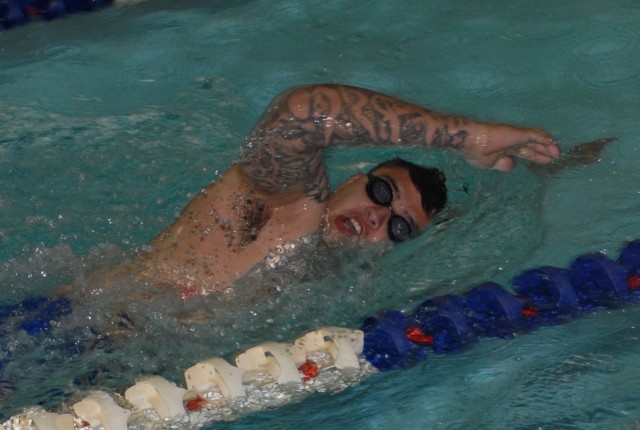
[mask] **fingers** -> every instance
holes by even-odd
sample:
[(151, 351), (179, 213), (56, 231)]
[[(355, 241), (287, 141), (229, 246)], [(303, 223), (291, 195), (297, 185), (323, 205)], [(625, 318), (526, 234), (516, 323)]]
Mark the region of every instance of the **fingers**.
[(560, 152), (559, 148), (555, 139), (546, 133), (538, 129), (531, 129), (531, 133), (529, 137), (529, 142), (525, 146), (540, 154), (543, 154), (550, 157), (555, 158), (560, 157)]
[(468, 162), (477, 167), (505, 171), (513, 170), (515, 164), (514, 157), (522, 158), (537, 163), (545, 164), (560, 156), (560, 151), (556, 142), (550, 135), (538, 129), (532, 128), (521, 128), (505, 125), (495, 125), (489, 129), (489, 138), (481, 148), (474, 148), (475, 152), (471, 151), (466, 157)]
[(559, 156), (559, 149), (555, 145), (552, 147), (537, 144), (535, 145), (531, 145), (525, 146), (513, 151), (510, 151), (510, 155), (529, 160), (538, 163), (545, 164), (550, 162)]
[(560, 156), (560, 151), (555, 139), (541, 130), (532, 128), (533, 129), (528, 129), (527, 141), (519, 145), (515, 145), (508, 151), (509, 155), (515, 156), (539, 163), (545, 164)]
[(511, 171), (515, 166), (514, 156), (532, 161), (541, 164), (547, 164), (560, 155), (559, 148), (553, 139), (549, 138), (545, 143), (541, 143), (537, 142), (528, 144), (519, 148), (508, 151), (502, 156), (499, 156), (492, 167), (493, 170), (504, 171)]
[(534, 151), (540, 154), (543, 154), (552, 158), (556, 158), (560, 156), (560, 150), (555, 140), (551, 139), (550, 142), (541, 144), (535, 144), (531, 147)]
[(533, 152), (553, 158), (558, 157), (560, 153), (559, 149), (554, 139), (548, 133), (536, 128), (522, 128), (506, 125), (496, 125), (489, 128), (489, 137), (488, 144), (483, 148), (484, 154), (499, 153), (507, 151), (512, 155), (519, 156), (523, 148), (528, 149), (524, 153), (525, 158)]
[(491, 169), (505, 172), (513, 170), (515, 166), (515, 162), (512, 157), (515, 156), (541, 164), (546, 164), (550, 162), (555, 158), (559, 156), (559, 151), (556, 145), (545, 145), (535, 144), (515, 150), (497, 158)]

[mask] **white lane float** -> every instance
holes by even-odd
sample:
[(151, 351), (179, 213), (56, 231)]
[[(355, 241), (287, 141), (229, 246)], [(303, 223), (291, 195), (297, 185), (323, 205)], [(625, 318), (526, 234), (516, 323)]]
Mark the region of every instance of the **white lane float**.
[(333, 385), (338, 390), (349, 386), (343, 383), (315, 383), (320, 372), (334, 372), (333, 377), (327, 378), (339, 381), (354, 376), (341, 373), (352, 371), (367, 373), (376, 371), (360, 358), (363, 351), (364, 335), (363, 331), (337, 327), (326, 327), (303, 335), (292, 344), (267, 342), (254, 347), (238, 355), (235, 360), (235, 366), (220, 357), (214, 357), (198, 362), (184, 372), (185, 388), (179, 386), (158, 375), (141, 378), (121, 396), (112, 393), (94, 392), (71, 406), (71, 410), (63, 413), (57, 413), (31, 408), (13, 417), (1, 426), (3, 430), (80, 430), (85, 429), (124, 430), (142, 428), (158, 428), (159, 423), (176, 424), (184, 423), (196, 427), (230, 416), (232, 411), (254, 411), (286, 402), (292, 397), (291, 393), (308, 394), (316, 388), (323, 389)]

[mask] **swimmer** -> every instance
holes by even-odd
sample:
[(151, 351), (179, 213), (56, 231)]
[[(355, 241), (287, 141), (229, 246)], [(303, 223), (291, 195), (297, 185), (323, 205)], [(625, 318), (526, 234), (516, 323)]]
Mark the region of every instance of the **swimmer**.
[(367, 173), (357, 173), (330, 192), (323, 156), (326, 149), (341, 146), (361, 147), (387, 145), (419, 147), (455, 152), (472, 165), (480, 168), (508, 171), (514, 168), (514, 156), (545, 165), (559, 156), (559, 150), (553, 138), (541, 130), (500, 124), (475, 122), (470, 119), (438, 113), (374, 91), (343, 85), (314, 85), (295, 88), (281, 94), (274, 99), (250, 135), (241, 158), (191, 201), (176, 221), (155, 238), (141, 260), (140, 276), (145, 282), (171, 284), (181, 288), (184, 296), (226, 289), (269, 255), (272, 250), (284, 247), (307, 235), (320, 235), (325, 241), (333, 243), (376, 243), (382, 241), (398, 243), (418, 236), (446, 204), (447, 198), (444, 175), (436, 169), (423, 167), (398, 159), (384, 162)]

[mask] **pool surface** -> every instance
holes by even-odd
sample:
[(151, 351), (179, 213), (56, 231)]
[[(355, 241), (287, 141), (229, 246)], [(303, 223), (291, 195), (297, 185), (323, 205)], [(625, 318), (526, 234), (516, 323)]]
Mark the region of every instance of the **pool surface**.
[[(545, 265), (567, 267), (576, 256), (598, 250), (615, 257), (625, 242), (640, 237), (640, 183), (638, 137), (640, 106), (640, 3), (636, 1), (413, 1), (329, 0), (321, 2), (258, 0), (234, 1), (152, 1), (132, 2), (0, 32), (0, 305), (11, 305), (29, 297), (51, 294), (59, 285), (72, 285), (73, 313), (39, 336), (17, 331), (18, 321), (7, 320), (0, 327), (0, 423), (30, 404), (56, 410), (95, 388), (121, 392), (140, 374), (160, 374), (179, 382), (182, 370), (202, 358), (233, 355), (266, 340), (290, 341), (307, 331), (327, 324), (357, 327), (367, 315), (386, 309), (410, 309), (425, 298), (449, 292), (461, 293), (486, 280), (506, 284), (524, 269)], [(454, 155), (399, 148), (333, 150), (326, 156), (333, 184), (396, 154), (445, 170), (452, 201), (440, 223), (418, 239), (388, 252), (320, 249), (307, 259), (310, 242), (273, 271), (259, 268), (238, 283), (236, 293), (181, 302), (174, 292), (123, 283), (104, 289), (102, 271), (131, 257), (176, 217), (187, 202), (239, 156), (243, 140), (273, 95), (291, 86), (319, 82), (346, 83), (376, 89), (434, 109), (481, 119), (542, 127), (557, 137), (563, 150), (598, 138), (617, 137), (596, 163), (562, 171), (532, 170), (523, 164), (509, 174), (476, 170)], [(598, 311), (579, 320), (511, 340), (485, 339), (464, 354), (435, 356), (407, 370), (376, 374), (345, 391), (315, 394), (292, 405), (231, 417), (214, 428), (321, 428), (570, 429), (640, 428), (639, 306), (631, 305), (614, 310)]]

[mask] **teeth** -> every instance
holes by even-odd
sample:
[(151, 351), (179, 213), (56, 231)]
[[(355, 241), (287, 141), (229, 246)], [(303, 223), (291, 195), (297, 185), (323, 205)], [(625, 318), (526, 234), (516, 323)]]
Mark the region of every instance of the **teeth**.
[(348, 220), (350, 221), (355, 230), (358, 235), (360, 235), (362, 231), (362, 227), (359, 222), (354, 219), (353, 219)]

